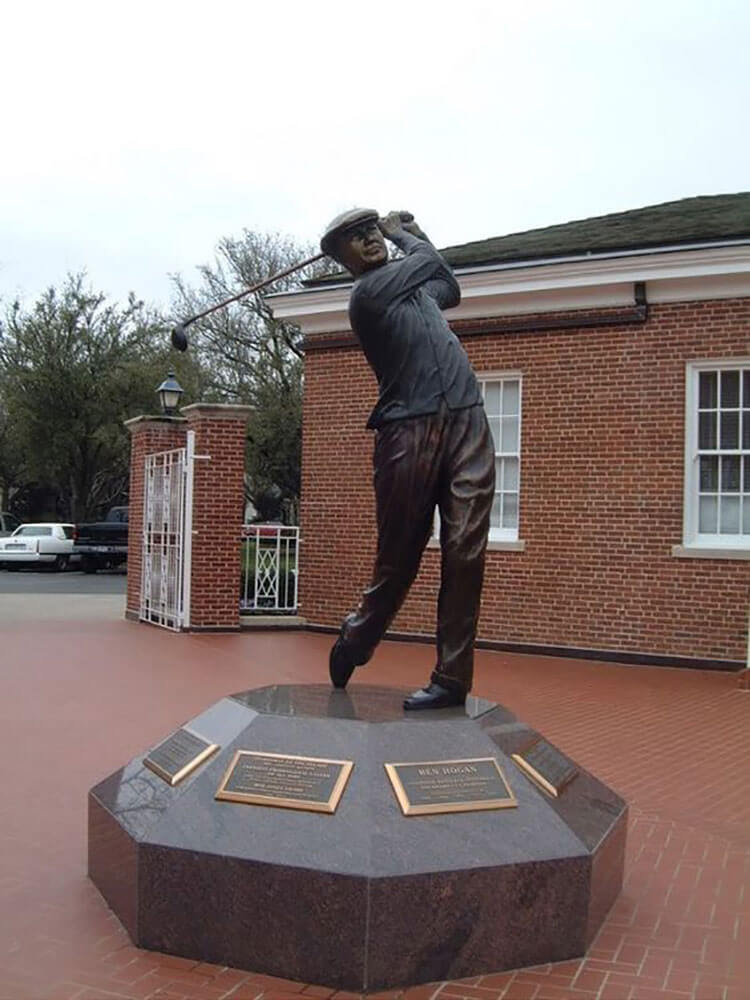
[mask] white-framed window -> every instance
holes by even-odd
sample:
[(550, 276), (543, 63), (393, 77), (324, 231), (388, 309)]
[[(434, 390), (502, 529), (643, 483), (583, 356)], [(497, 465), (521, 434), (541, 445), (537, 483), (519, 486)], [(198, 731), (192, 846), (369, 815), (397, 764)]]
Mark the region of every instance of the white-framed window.
[(519, 537), (519, 522), (521, 463), (521, 375), (517, 373), (485, 374), (478, 376), (483, 395), (485, 408), (494, 443), (496, 479), (489, 537), (490, 541), (517, 541)]
[[(517, 542), (519, 538), (521, 413), (521, 375), (516, 372), (477, 375), (494, 444), (496, 480), (489, 535), (489, 542)], [(436, 507), (433, 525), (432, 545), (436, 545), (440, 532), (440, 514)]]
[(750, 358), (740, 360), (689, 363), (687, 367), (684, 535), (684, 545), (695, 548), (728, 549), (750, 549)]

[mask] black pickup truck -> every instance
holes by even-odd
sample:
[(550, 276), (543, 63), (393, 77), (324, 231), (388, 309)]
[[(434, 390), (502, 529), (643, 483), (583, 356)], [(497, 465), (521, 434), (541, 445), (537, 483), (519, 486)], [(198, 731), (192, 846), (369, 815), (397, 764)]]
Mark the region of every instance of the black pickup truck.
[(75, 526), (73, 554), (80, 556), (80, 568), (85, 573), (94, 573), (98, 570), (117, 566), (127, 561), (128, 545), (128, 506), (112, 507), (104, 522), (81, 524)]

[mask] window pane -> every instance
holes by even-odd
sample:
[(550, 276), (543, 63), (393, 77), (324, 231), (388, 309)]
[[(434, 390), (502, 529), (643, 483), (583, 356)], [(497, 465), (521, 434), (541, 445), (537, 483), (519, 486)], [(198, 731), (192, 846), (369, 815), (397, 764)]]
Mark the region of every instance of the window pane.
[(507, 458), (502, 460), (504, 469), (503, 489), (517, 491), (519, 478), (519, 463), (517, 458)]
[(750, 492), (750, 456), (744, 456), (744, 484), (743, 488), (745, 492)]
[(739, 492), (740, 486), (740, 457), (736, 456), (728, 457), (726, 456), (721, 458), (721, 486), (722, 492)]
[(735, 534), (739, 533), (740, 521), (740, 498), (737, 496), (721, 496), (720, 517), (720, 534)]
[(743, 371), (743, 406), (746, 408), (750, 408), (750, 369)]
[(495, 457), (495, 489), (499, 492), (503, 487), (504, 464), (505, 459)]
[(750, 450), (750, 410), (742, 412), (742, 448), (745, 450)]
[(516, 495), (505, 493), (503, 496), (503, 507), (502, 526), (505, 528), (516, 528), (518, 516), (518, 500)]
[(502, 426), (501, 451), (506, 452), (516, 452), (518, 449), (518, 426), (519, 422), (517, 417), (502, 417)]
[(727, 412), (721, 411), (721, 418), (720, 447), (723, 449), (734, 449), (739, 447), (739, 412)]
[(716, 372), (701, 372), (699, 375), (699, 407), (703, 409), (717, 408), (717, 385)]
[(733, 371), (725, 371), (721, 373), (721, 408), (725, 409), (739, 406), (739, 371), (735, 370)]
[(519, 382), (514, 380), (504, 382), (503, 387), (502, 413), (508, 415), (508, 414), (517, 415), (519, 411)]
[(717, 498), (713, 496), (701, 496), (699, 503), (699, 532), (704, 533), (716, 533), (717, 529)]
[(502, 495), (496, 494), (494, 498), (491, 513), (491, 520), (490, 518), (491, 527), (501, 527), (501, 515), (502, 503), (501, 496)]
[(700, 491), (705, 492), (718, 491), (718, 458), (714, 456), (712, 457), (702, 456), (700, 459)]
[(489, 417), (488, 421), (490, 426), (495, 449), (495, 451), (501, 450), (500, 445), (500, 428), (501, 422), (499, 417)]
[(746, 496), (743, 501), (743, 523), (742, 530), (743, 534), (750, 534), (750, 497)]
[(500, 413), (500, 407), (501, 385), (499, 382), (486, 382), (485, 401), (485, 408), (487, 413), (495, 415)]
[(699, 449), (716, 449), (716, 414), (713, 412), (703, 412), (699, 414)]

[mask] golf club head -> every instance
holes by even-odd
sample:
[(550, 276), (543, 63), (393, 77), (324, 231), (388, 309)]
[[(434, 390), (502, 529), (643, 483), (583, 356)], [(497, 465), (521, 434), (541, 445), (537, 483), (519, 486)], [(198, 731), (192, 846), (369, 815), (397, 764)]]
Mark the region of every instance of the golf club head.
[(173, 347), (182, 352), (186, 352), (188, 345), (188, 341), (184, 326), (182, 324), (178, 324), (173, 329), (171, 335), (171, 342)]

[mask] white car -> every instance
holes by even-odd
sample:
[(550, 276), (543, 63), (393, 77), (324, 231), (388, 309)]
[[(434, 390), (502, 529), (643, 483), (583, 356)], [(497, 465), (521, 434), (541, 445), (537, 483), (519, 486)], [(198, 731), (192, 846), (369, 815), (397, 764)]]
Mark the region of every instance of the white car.
[(23, 524), (15, 530), (10, 537), (0, 539), (0, 561), (9, 571), (24, 566), (48, 565), (57, 570), (63, 570), (67, 565), (72, 555), (74, 524), (48, 522)]

